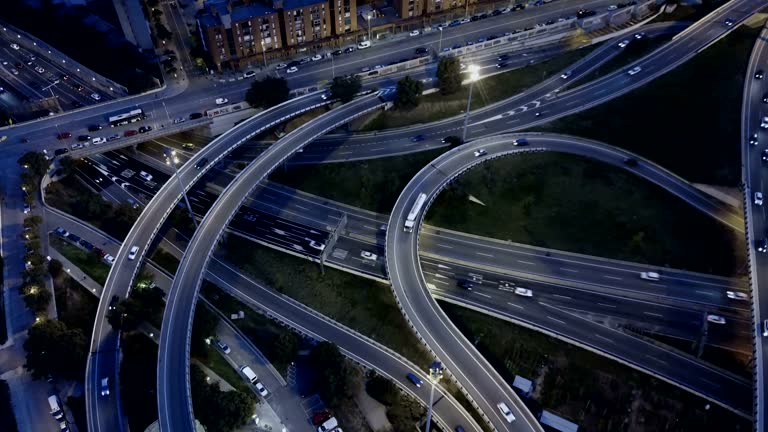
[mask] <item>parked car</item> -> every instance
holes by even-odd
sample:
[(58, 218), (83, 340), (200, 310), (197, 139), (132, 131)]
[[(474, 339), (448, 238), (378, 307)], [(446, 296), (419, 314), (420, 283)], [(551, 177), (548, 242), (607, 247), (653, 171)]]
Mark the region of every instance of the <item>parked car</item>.
[(62, 132), (57, 135), (57, 139), (61, 140), (71, 138), (72, 136), (73, 135), (69, 132)]
[(721, 316), (713, 314), (708, 314), (707, 317), (707, 321), (712, 323), (719, 324), (725, 324), (726, 322), (725, 318)]
[(229, 346), (221, 340), (217, 339), (216, 342), (216, 346), (225, 354), (230, 354), (231, 350)]
[(139, 132), (136, 130), (126, 130), (123, 135), (125, 136), (123, 137), (129, 137), (137, 135)]
[(286, 73), (290, 74), (295, 73), (298, 71), (298, 68), (294, 66), (295, 67), (289, 67), (286, 71)]
[(216, 105), (223, 105), (228, 103), (229, 102), (227, 98), (217, 98), (215, 101)]
[(148, 125), (146, 126), (141, 126), (138, 130), (139, 133), (145, 133), (149, 132), (153, 130), (153, 127)]
[(102, 126), (98, 124), (94, 124), (87, 127), (89, 132), (94, 132), (98, 131), (102, 129)]

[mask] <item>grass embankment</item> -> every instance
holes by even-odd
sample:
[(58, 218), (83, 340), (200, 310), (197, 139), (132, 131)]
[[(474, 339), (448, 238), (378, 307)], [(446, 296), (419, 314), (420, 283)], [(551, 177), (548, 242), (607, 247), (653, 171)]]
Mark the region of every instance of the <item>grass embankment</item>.
[[(426, 220), (431, 225), (479, 235), (555, 249), (689, 270), (731, 276), (745, 266), (744, 239), (722, 224), (662, 189), (622, 169), (576, 156), (561, 154), (535, 154), (491, 161), (466, 173), (440, 195), (428, 212)], [(484, 206), (468, 200), (469, 195), (481, 201)]]
[[(559, 74), (565, 69), (594, 50), (597, 46), (591, 46), (565, 53), (548, 60), (518, 69), (484, 78), (474, 84), (471, 109), (475, 110), (518, 94), (530, 87), (534, 86), (552, 75)], [(364, 126), (360, 131), (372, 131), (436, 121), (463, 113), (466, 107), (469, 90), (469, 85), (463, 87), (457, 93), (447, 96), (436, 93), (423, 96), (419, 106), (410, 110), (391, 110), (375, 114)]]
[(228, 259), (241, 269), (262, 281), (268, 286), (349, 327), (395, 350), (426, 370), (431, 360), (421, 343), (415, 336), (402, 316), (394, 300), (389, 287), (383, 284), (331, 268), (326, 268), (324, 277), (316, 264), (258, 245), (237, 236), (228, 236), (224, 249)]
[(477, 348), (510, 384), (517, 374), (536, 382), (534, 396), (546, 409), (554, 411), (578, 423), (581, 428), (592, 431), (614, 431), (618, 430), (649, 431), (673, 430), (682, 431), (727, 430), (749, 430), (751, 422), (713, 404), (706, 410), (707, 401), (680, 389), (598, 355), (542, 334), (453, 305), (440, 303), (451, 319), (469, 340), (477, 340)]
[(727, 186), (739, 185), (741, 160), (739, 130), (742, 93), (747, 62), (759, 30), (754, 28), (740, 27), (731, 34), (686, 63), (648, 84), (623, 96), (582, 112), (536, 127), (536, 131), (563, 133), (595, 139), (630, 150), (658, 163), (690, 181)]
[(175, 274), (178, 268), (179, 260), (173, 255), (161, 249), (157, 248), (151, 256), (150, 260), (171, 274)]
[(158, 418), (157, 409), (157, 344), (141, 333), (130, 333), (122, 335), (122, 353), (123, 357), (120, 363), (120, 374), (121, 398), (130, 430), (143, 431)]
[(95, 253), (89, 252), (73, 244), (54, 235), (49, 235), (50, 245), (100, 285), (104, 285), (110, 270), (110, 266), (102, 261)]

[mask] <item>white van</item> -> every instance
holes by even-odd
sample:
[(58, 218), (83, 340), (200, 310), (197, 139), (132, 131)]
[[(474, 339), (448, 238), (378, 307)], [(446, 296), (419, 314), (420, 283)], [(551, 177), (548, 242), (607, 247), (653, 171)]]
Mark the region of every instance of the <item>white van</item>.
[(56, 419), (63, 419), (64, 415), (60, 407), (58, 397), (55, 395), (51, 395), (48, 399), (51, 415)]
[(371, 46), (371, 42), (369, 41), (363, 41), (359, 43), (357, 47), (359, 49), (365, 49), (370, 47)]
[(249, 366), (242, 366), (240, 370), (243, 375), (249, 380), (251, 384), (253, 384), (257, 381), (258, 377)]
[(334, 416), (332, 417), (320, 425), (317, 429), (317, 432), (326, 432), (331, 431), (338, 427), (338, 423)]

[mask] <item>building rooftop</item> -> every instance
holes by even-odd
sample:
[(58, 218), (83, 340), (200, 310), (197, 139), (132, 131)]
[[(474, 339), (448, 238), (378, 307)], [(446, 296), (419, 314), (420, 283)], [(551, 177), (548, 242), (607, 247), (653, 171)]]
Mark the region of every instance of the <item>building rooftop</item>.
[(311, 5), (318, 4), (323, 4), (329, 2), (326, 0), (283, 0), (283, 9), (288, 10), (296, 9)]
[(210, 14), (201, 15), (198, 19), (201, 27), (205, 28), (209, 27), (222, 25), (222, 23), (218, 16), (215, 16)]
[(554, 429), (561, 432), (578, 432), (578, 425), (567, 420), (551, 412), (547, 411), (543, 411), (540, 420), (541, 423)]
[(261, 4), (253, 4), (253, 5), (237, 7), (232, 10), (231, 14), (231, 20), (234, 22), (242, 21), (250, 19), (275, 13), (275, 10), (271, 8)]

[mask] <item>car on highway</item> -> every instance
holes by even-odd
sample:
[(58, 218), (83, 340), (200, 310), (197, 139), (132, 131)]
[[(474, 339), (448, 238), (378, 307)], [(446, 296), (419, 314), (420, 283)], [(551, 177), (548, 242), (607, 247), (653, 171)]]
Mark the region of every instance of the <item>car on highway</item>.
[(149, 132), (153, 130), (153, 127), (148, 125), (146, 126), (141, 126), (138, 130), (139, 133), (145, 133)]
[(195, 164), (195, 168), (199, 170), (203, 168), (208, 163), (209, 159), (207, 158), (202, 158)]
[(532, 290), (530, 289), (525, 288), (521, 287), (517, 287), (514, 291), (514, 294), (525, 297), (532, 297)]
[(628, 75), (632, 76), (635, 75), (641, 71), (643, 69), (639, 66), (637, 66), (627, 71)]
[(644, 31), (636, 34), (634, 36), (635, 39), (642, 39), (645, 35)]
[(286, 63), (278, 63), (275, 67), (276, 70), (286, 69), (287, 65)]
[(203, 114), (198, 112), (194, 112), (189, 114), (189, 120), (194, 120), (199, 119), (203, 117)]
[(286, 73), (290, 74), (294, 73), (298, 71), (298, 68), (294, 66), (293, 67), (289, 67), (286, 71)]
[(325, 249), (326, 245), (322, 243), (313, 240), (309, 242), (309, 246), (320, 251), (322, 251)]
[(221, 340), (217, 339), (216, 342), (216, 346), (225, 354), (230, 354), (231, 350), (229, 346)]
[(764, 116), (763, 118), (762, 116), (760, 127), (764, 129), (768, 129), (768, 116)]
[(266, 397), (268, 395), (268, 391), (266, 389), (260, 382), (256, 382), (255, 385), (256, 388), (258, 392), (262, 397)]
[(764, 337), (768, 337), (768, 319), (767, 319), (763, 321), (763, 329), (762, 334)]
[(761, 155), (761, 158), (763, 162), (768, 162), (768, 149), (766, 149), (764, 150), (763, 151)]
[(496, 64), (497, 69), (498, 68), (504, 68), (509, 66), (509, 62), (500, 62)]
[(408, 373), (406, 376), (407, 379), (413, 383), (416, 387), (420, 387), (423, 383), (421, 379), (413, 373)]
[(110, 394), (109, 387), (109, 382), (108, 377), (105, 377), (101, 379), (101, 388), (100, 392), (101, 396), (107, 396)]
[(146, 181), (152, 181), (153, 177), (152, 175), (144, 171), (140, 171), (139, 176)]
[(755, 73), (754, 78), (757, 79), (763, 79), (764, 77), (764, 71), (762, 70), (757, 70)]
[(627, 39), (625, 39), (618, 43), (618, 46), (622, 48), (626, 47), (629, 43), (630, 41)]
[(192, 143), (183, 143), (182, 146), (183, 149), (189, 150), (193, 150), (195, 149), (195, 145)]
[(227, 98), (216, 98), (215, 101), (216, 105), (223, 105), (228, 103), (229, 102)]
[(45, 72), (45, 69), (39, 66), (36, 66), (34, 69), (37, 73), (42, 74)]
[(416, 36), (420, 35), (420, 31), (418, 30), (412, 30), (411, 32), (410, 30), (409, 36)]
[(19, 73), (19, 71), (18, 70), (14, 68), (10, 68), (9, 71), (10, 73), (14, 75), (18, 75)]
[(734, 20), (730, 18), (728, 18), (724, 20), (724, 24), (729, 27), (733, 26), (734, 22)]
[(758, 140), (758, 135), (759, 134), (755, 133), (750, 136), (749, 143), (751, 145), (758, 145), (759, 141)]
[(90, 132), (94, 132), (102, 130), (102, 126), (98, 124), (88, 125), (88, 131)]
[(115, 310), (119, 302), (119, 296), (117, 295), (113, 295), (108, 306), (108, 310), (110, 311)]
[(417, 55), (423, 55), (428, 53), (428, 48), (424, 47), (419, 47), (414, 50), (414, 53)]
[(749, 299), (749, 295), (743, 292), (733, 291), (727, 291), (726, 294), (727, 298), (737, 300), (745, 301)]
[(89, 135), (79, 135), (76, 139), (80, 142), (86, 142), (90, 140), (91, 140), (92, 137)]
[[(371, 41), (363, 41), (359, 43), (358, 42), (357, 49), (363, 50), (361, 49), (364, 49), (369, 48), (371, 45)], [(353, 47), (347, 47), (344, 51), (345, 53), (349, 53), (353, 52), (355, 48)]]
[(768, 249), (768, 239), (763, 238), (765, 239), (760, 239), (756, 241), (756, 248), (758, 252), (765, 253)]
[(762, 97), (762, 102), (764, 103), (768, 103), (768, 93), (765, 93)]
[(250, 78), (256, 76), (256, 71), (250, 70), (251, 71), (247, 71), (243, 74), (243, 78)]
[(370, 260), (374, 261), (377, 260), (377, 255), (371, 252), (367, 251), (361, 251), (360, 256), (364, 259)]
[(497, 406), (503, 416), (508, 423), (511, 423), (516, 420), (515, 416), (512, 413), (508, 406), (503, 402), (498, 402)]
[(125, 130), (123, 136), (125, 137), (129, 137), (133, 136), (138, 135), (139, 132), (136, 130)]
[(57, 134), (57, 139), (61, 140), (71, 138), (72, 136), (73, 135), (69, 132), (62, 132)]
[(132, 246), (129, 252), (128, 256), (128, 260), (134, 260), (136, 257), (139, 250), (139, 247), (137, 246)]
[(529, 144), (527, 139), (523, 138), (518, 138), (520, 139), (516, 139), (512, 142), (513, 146), (525, 146)]
[(572, 71), (567, 71), (560, 75), (561, 79), (567, 79), (572, 75)]
[(426, 135), (420, 134), (411, 138), (411, 142), (418, 142), (423, 141), (426, 139)]
[(479, 157), (483, 156), (487, 154), (487, 151), (483, 149), (479, 149), (473, 152), (475, 157)]
[(460, 280), (457, 282), (457, 286), (460, 288), (471, 291), (473, 290), (474, 285), (470, 282), (466, 280)]
[(641, 279), (647, 280), (656, 281), (660, 280), (660, 274), (656, 272), (641, 272), (640, 275)]
[(97, 93), (93, 93), (89, 96), (94, 100), (96, 101), (100, 101), (101, 100), (101, 96)]
[(315, 55), (311, 57), (311, 61), (313, 61), (313, 62), (322, 60), (323, 56), (320, 54), (315, 54)]
[(764, 205), (763, 204), (763, 196), (762, 192), (758, 191), (754, 193), (754, 204), (760, 206)]
[(20, 48), (18, 44), (12, 43), (11, 42), (10, 47), (15, 50), (19, 50)]
[(707, 321), (712, 323), (719, 324), (725, 324), (726, 322), (725, 318), (721, 316), (713, 314), (708, 314), (706, 318), (707, 318)]
[(514, 282), (505, 281), (501, 281), (500, 280), (498, 289), (503, 291), (514, 292), (516, 286)]

